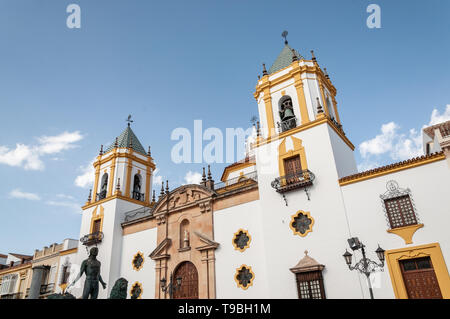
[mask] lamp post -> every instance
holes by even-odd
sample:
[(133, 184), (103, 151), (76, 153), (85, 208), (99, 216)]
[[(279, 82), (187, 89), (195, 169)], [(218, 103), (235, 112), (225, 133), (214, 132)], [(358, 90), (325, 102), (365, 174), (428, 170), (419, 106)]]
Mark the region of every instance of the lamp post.
[(378, 269), (383, 270), (385, 258), (384, 254), (385, 250), (378, 245), (376, 252), (377, 256), (380, 261), (380, 263), (375, 262), (366, 257), (365, 246), (357, 237), (355, 237), (348, 239), (349, 246), (353, 251), (361, 249), (362, 255), (364, 257), (353, 266), (352, 265), (352, 254), (346, 250), (346, 251), (343, 255), (344, 259), (350, 270), (357, 270), (362, 274), (366, 275), (368, 283), (370, 295), (371, 299), (374, 299), (372, 286), (370, 279), (370, 274)]
[(167, 290), (169, 294), (169, 298), (172, 299), (173, 297), (173, 293), (177, 290), (181, 288), (182, 279), (181, 277), (177, 277), (176, 280), (176, 284), (173, 283), (173, 277), (171, 272), (170, 278), (170, 282), (166, 285), (167, 280), (165, 278), (161, 279), (160, 284), (161, 282), (161, 288), (164, 293), (165, 293)]

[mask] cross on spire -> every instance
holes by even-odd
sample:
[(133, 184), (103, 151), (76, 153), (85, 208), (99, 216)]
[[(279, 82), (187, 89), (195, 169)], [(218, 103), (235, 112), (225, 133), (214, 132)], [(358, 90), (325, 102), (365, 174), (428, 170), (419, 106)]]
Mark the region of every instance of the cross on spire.
[(128, 121), (128, 127), (130, 127), (131, 123), (135, 122), (132, 120), (131, 121), (132, 115), (130, 115), (132, 114), (128, 115), (128, 117), (126, 121), (127, 123)]
[(286, 31), (283, 31), (281, 36), (283, 37), (285, 41), (284, 42), (287, 46), (288, 42), (287, 39), (288, 31), (284, 30)]

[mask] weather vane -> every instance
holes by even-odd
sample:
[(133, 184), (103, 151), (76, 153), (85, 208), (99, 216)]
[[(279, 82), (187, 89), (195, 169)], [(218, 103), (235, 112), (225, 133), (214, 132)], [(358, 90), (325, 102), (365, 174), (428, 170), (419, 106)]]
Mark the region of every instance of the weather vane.
[(287, 39), (288, 31), (287, 32), (286, 30), (282, 32), (282, 36), (285, 40), (285, 41), (286, 46), (288, 43)]
[(130, 115), (132, 114), (128, 115), (128, 117), (126, 121), (127, 123), (128, 121), (128, 125), (130, 128), (130, 124), (134, 122), (135, 121), (131, 120), (132, 115)]

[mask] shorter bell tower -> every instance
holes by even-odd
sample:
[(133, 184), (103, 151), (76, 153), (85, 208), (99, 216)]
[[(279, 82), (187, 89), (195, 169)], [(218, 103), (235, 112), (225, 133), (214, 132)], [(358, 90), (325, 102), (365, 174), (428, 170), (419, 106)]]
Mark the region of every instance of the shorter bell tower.
[[(88, 250), (94, 246), (98, 247), (99, 253), (97, 258), (101, 263), (101, 276), (107, 284), (107, 289), (103, 290), (100, 286), (99, 298), (106, 298), (120, 274), (122, 243), (122, 230), (121, 225), (124, 221), (125, 213), (133, 210), (142, 209), (154, 205), (151, 195), (152, 176), (156, 167), (150, 152), (150, 148), (146, 151), (130, 127), (131, 119), (123, 132), (105, 149), (101, 147), (100, 152), (93, 164), (95, 171), (94, 184), (87, 201), (83, 207), (83, 213), (80, 232), (80, 241), (76, 260), (80, 264), (88, 255)], [(83, 278), (79, 281), (84, 282)]]

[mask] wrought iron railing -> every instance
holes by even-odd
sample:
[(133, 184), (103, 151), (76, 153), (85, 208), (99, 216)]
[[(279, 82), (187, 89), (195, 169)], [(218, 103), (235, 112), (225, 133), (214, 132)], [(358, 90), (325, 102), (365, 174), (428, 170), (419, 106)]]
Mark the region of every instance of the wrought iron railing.
[(140, 192), (133, 191), (132, 194), (133, 199), (140, 201), (144, 201), (145, 196), (144, 193), (140, 193)]
[(42, 295), (50, 293), (52, 293), (54, 289), (54, 283), (49, 283), (51, 284), (47, 284), (41, 285), (40, 290), (40, 294)]
[(103, 191), (102, 191), (99, 193), (97, 193), (97, 201), (106, 198), (107, 191), (105, 190)]
[(287, 192), (295, 189), (307, 187), (312, 185), (315, 178), (315, 176), (311, 171), (307, 170), (301, 170), (303, 171), (298, 171), (294, 173), (287, 174), (287, 175), (276, 178), (275, 180), (271, 182), (271, 186), (278, 192), (281, 193)]
[(9, 294), (5, 294), (0, 296), (0, 299), (22, 299), (22, 293), (13, 293)]
[(280, 133), (294, 128), (297, 127), (297, 122), (295, 117), (292, 117), (292, 118), (285, 120), (280, 123), (281, 122), (277, 122), (278, 128), (280, 132)]
[(134, 220), (142, 217), (151, 215), (152, 213), (152, 207), (141, 207), (139, 208), (125, 213), (124, 221), (126, 222)]
[(104, 236), (103, 232), (93, 232), (95, 233), (88, 234), (79, 239), (81, 240), (80, 241), (83, 245), (88, 246), (89, 246), (100, 243), (102, 240)]
[(254, 171), (247, 174), (222, 182), (215, 183), (214, 188), (216, 190), (223, 188), (226, 188), (240, 183), (246, 185), (249, 183), (257, 182), (258, 180), (257, 172), (255, 171)]

